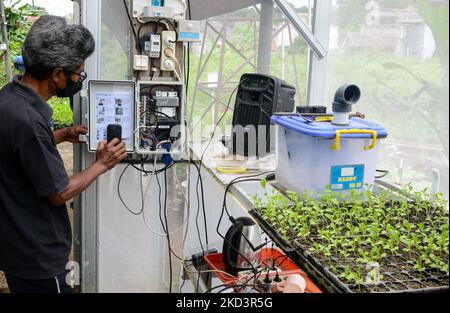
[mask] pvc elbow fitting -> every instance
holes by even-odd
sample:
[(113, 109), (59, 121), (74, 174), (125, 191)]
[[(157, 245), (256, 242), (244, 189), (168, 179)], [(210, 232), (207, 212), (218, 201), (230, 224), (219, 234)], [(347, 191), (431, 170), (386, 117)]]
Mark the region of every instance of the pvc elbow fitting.
[(340, 113), (348, 113), (352, 112), (352, 108), (354, 104), (355, 104), (360, 100), (361, 96), (361, 91), (359, 87), (355, 85), (351, 85), (347, 84), (340, 87), (337, 91), (334, 99), (333, 106), (333, 112)]
[(361, 97), (361, 91), (357, 85), (344, 85), (337, 90), (333, 104), (333, 115), (334, 115), (332, 124), (340, 126), (344, 126), (349, 125), (349, 113), (351, 113), (353, 105), (357, 103)]

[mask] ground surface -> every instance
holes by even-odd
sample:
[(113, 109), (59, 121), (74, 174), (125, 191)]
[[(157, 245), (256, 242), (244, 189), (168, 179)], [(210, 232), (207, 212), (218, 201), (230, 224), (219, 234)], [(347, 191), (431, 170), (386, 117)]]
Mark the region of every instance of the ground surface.
[[(72, 175), (73, 171), (73, 149), (72, 144), (69, 144), (65, 143), (59, 146), (59, 148), (60, 152), (65, 164), (66, 168), (67, 171), (69, 175)], [(0, 272), (0, 293), (3, 293), (8, 292), (6, 281), (2, 272)], [(69, 211), (69, 216), (72, 223), (72, 216), (73, 218), (72, 210), (70, 207), (70, 202), (68, 205)]]

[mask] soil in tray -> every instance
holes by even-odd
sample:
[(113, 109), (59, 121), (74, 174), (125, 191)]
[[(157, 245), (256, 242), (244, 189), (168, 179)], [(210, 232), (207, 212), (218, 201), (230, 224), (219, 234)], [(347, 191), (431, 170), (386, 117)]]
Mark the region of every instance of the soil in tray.
[[(422, 281), (422, 283), (428, 288), (436, 288), (441, 287), (444, 285), (440, 281), (436, 279), (429, 278)], [(447, 283), (448, 285), (448, 282)]]
[(393, 272), (395, 273), (391, 273), (392, 277), (398, 281), (406, 281), (411, 279), (411, 276), (405, 273), (397, 273)]
[(413, 290), (425, 288), (425, 285), (424, 285), (418, 281), (410, 281), (403, 283), (409, 287), (409, 289)]
[(376, 286), (372, 285), (368, 286), (369, 285), (360, 285), (362, 286), (350, 285), (349, 287), (353, 292), (362, 293), (382, 293), (392, 291), (388, 287), (382, 284)]
[[(348, 287), (355, 292), (372, 292), (405, 291), (448, 286), (448, 251), (445, 240), (448, 236), (448, 213), (445, 209), (447, 205), (438, 201), (430, 202), (420, 200), (419, 206), (412, 202), (403, 200), (393, 201), (388, 199), (400, 199), (392, 193), (380, 196), (372, 195), (369, 203), (356, 196), (349, 200), (343, 201), (331, 193), (315, 199), (303, 196), (293, 201), (294, 205), (288, 205), (273, 198), (269, 198), (268, 208), (257, 210), (266, 224), (300, 254), (312, 262), (315, 271), (319, 271), (336, 283), (342, 283), (336, 287), (342, 288)], [(377, 278), (377, 273), (382, 285), (375, 286), (369, 282)], [(415, 195), (417, 199), (428, 199), (425, 194)], [(415, 269), (421, 267), (428, 272), (420, 273)], [(430, 269), (438, 267), (441, 271), (430, 272)], [(369, 283), (362, 286), (355, 286), (360, 282)]]

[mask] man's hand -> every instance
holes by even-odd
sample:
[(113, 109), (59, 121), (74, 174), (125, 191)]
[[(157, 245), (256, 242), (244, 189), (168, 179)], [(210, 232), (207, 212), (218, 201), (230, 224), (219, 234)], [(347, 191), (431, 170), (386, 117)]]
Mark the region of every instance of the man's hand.
[(81, 126), (77, 126), (69, 128), (66, 129), (66, 141), (74, 144), (78, 144), (81, 143), (79, 139), (79, 136), (82, 135), (86, 135), (88, 131), (88, 128), (84, 125), (79, 125)]
[(57, 144), (59, 144), (65, 142), (69, 142), (75, 144), (77, 144), (81, 143), (79, 139), (80, 134), (81, 135), (86, 135), (88, 131), (87, 127), (83, 125), (79, 125), (81, 126), (77, 126), (69, 128), (62, 129), (54, 132), (55, 139)]
[(102, 141), (99, 145), (97, 155), (97, 163), (104, 168), (105, 172), (112, 169), (119, 163), (127, 157), (126, 144), (122, 142), (117, 138), (108, 143), (106, 141)]

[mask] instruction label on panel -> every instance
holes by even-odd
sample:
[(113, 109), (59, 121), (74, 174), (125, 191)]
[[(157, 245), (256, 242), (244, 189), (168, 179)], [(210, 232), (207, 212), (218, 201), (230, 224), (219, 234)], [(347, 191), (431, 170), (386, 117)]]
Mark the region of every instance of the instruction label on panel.
[(362, 189), (364, 185), (364, 179), (365, 165), (348, 165), (346, 166), (334, 166), (331, 170), (331, 174), (330, 189), (334, 191), (342, 191)]

